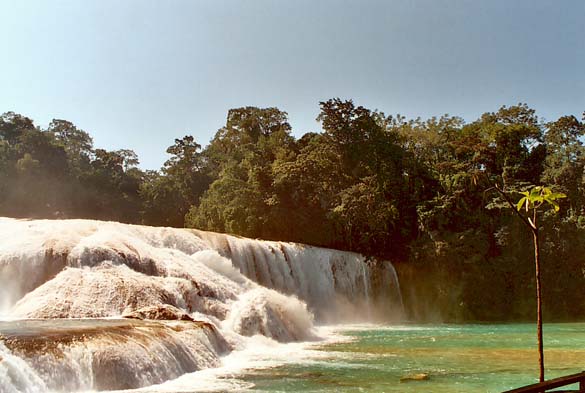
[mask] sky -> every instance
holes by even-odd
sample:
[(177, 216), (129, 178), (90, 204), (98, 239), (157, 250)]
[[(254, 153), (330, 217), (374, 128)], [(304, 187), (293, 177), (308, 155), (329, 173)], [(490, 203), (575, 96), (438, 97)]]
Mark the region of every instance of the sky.
[(178, 138), (190, 134), (204, 147), (225, 122), (228, 109), (245, 106), (276, 107), (287, 112), (296, 137), (308, 132), (321, 130), (318, 122), (319, 102), (332, 98), (353, 99), (355, 103), (390, 114), (427, 118), (448, 113), (472, 121), (487, 111), (495, 111), (501, 106), (525, 102), (547, 121), (569, 113), (580, 118), (585, 110), (585, 0), (496, 0), (486, 1), (440, 0), (381, 1), (367, 0), (244, 0), (236, 1), (158, 0), (82, 0), (58, 1), (0, 0), (0, 112), (13, 111), (30, 117), (43, 128), (54, 118), (69, 120), (92, 135), (96, 147), (111, 149), (129, 148), (137, 152), (143, 169), (158, 169), (168, 157), (164, 151)]

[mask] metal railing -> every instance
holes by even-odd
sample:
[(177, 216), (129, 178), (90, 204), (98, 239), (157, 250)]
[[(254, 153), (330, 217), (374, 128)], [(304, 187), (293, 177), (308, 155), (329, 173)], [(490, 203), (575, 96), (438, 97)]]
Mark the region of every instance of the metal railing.
[(585, 392), (585, 371), (580, 373), (574, 374), (553, 379), (540, 383), (538, 383), (507, 391), (502, 393), (541, 393), (549, 391), (553, 389), (578, 383), (580, 388), (577, 390), (567, 390), (555, 391), (555, 393), (560, 392)]

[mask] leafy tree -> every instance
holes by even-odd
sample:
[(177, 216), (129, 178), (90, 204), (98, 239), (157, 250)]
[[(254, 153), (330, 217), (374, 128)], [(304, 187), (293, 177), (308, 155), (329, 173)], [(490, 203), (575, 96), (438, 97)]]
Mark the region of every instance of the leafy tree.
[(141, 172), (125, 170), (125, 156), (117, 151), (107, 151), (103, 149), (96, 149), (88, 171), (81, 174), (80, 181), (85, 191), (84, 200), (85, 206), (81, 207), (89, 217), (104, 219), (112, 219), (127, 222), (137, 222), (138, 214), (140, 203), (139, 191), (141, 179)]
[(5, 112), (0, 118), (0, 140), (4, 141), (9, 145), (15, 146), (19, 141), (19, 139), (25, 131), (31, 130), (35, 128), (32, 120), (29, 118), (13, 112)]
[(46, 131), (53, 135), (58, 145), (62, 146), (66, 152), (70, 162), (72, 163), (72, 167), (76, 169), (78, 173), (88, 169), (89, 162), (93, 153), (93, 140), (90, 135), (86, 132), (77, 128), (73, 123), (65, 120), (53, 119)]
[(171, 156), (165, 163), (160, 174), (150, 173), (148, 177), (149, 181), (144, 183), (141, 189), (141, 194), (144, 201), (143, 220), (146, 224), (157, 225), (166, 225), (180, 227), (184, 226), (184, 218), (190, 207), (198, 204), (201, 196), (208, 187), (211, 180), (206, 173), (204, 157), (200, 151), (201, 147), (192, 136), (188, 135), (180, 139), (175, 139), (175, 143), (166, 150)]
[(295, 223), (294, 227), (290, 225), (283, 234), (292, 240), (318, 245), (333, 245), (336, 241), (336, 226), (329, 215), (339, 202), (340, 192), (351, 183), (349, 176), (342, 169), (342, 160), (337, 149), (333, 145), (329, 144), (324, 136), (320, 134), (309, 135), (305, 135), (296, 145), (292, 155), (281, 157), (275, 161), (272, 167), (274, 179), (273, 184), (274, 195), (272, 199), (277, 207), (282, 211), (283, 220), (289, 220)]
[(63, 198), (63, 191), (69, 175), (69, 166), (66, 154), (62, 147), (56, 144), (53, 138), (48, 134), (36, 128), (21, 130), (19, 137), (9, 148), (9, 160), (16, 171), (10, 170), (7, 181), (11, 186), (6, 196), (5, 206), (10, 214), (18, 216), (25, 216), (29, 215), (36, 216), (59, 214), (68, 206), (67, 198)]
[[(354, 178), (379, 172), (383, 169), (395, 169), (387, 167), (393, 165), (401, 159), (402, 150), (398, 143), (399, 136), (393, 129), (384, 127), (386, 120), (384, 114), (371, 111), (361, 106), (355, 106), (352, 100), (344, 101), (338, 98), (319, 103), (322, 110), (317, 119), (322, 125), (327, 142), (332, 144), (338, 151), (342, 159), (343, 170)], [(381, 167), (386, 164), (386, 168)]]
[(335, 206), (332, 211), (332, 218), (337, 226), (341, 228), (341, 232), (348, 243), (348, 248), (358, 250), (368, 255), (378, 254), (380, 250), (391, 249), (394, 240), (392, 234), (400, 225), (399, 220), (399, 206), (396, 205), (396, 201), (389, 198), (378, 185), (375, 177), (362, 178), (359, 183), (343, 190), (340, 196), (340, 203)]
[(266, 221), (266, 216), (265, 206), (257, 188), (250, 184), (230, 175), (222, 177), (213, 183), (198, 207), (193, 206), (187, 216), (186, 220), (189, 226), (208, 229), (212, 231), (232, 233), (250, 237), (260, 237), (263, 233), (263, 225)]
[(285, 144), (291, 141), (290, 135), (291, 127), (288, 121), (287, 113), (275, 108), (242, 107), (229, 110), (225, 126), (218, 130), (206, 150), (205, 155), (208, 162), (208, 169), (212, 177), (217, 178), (223, 168), (233, 162), (239, 163), (244, 159), (246, 154), (254, 150), (259, 141), (268, 139), (275, 135)]
[[(298, 141), (290, 154), (276, 161), (272, 167), (275, 195), (271, 200), (288, 212), (302, 230), (294, 235), (296, 240), (327, 246), (354, 250), (371, 254), (384, 252), (391, 243), (395, 253), (416, 225), (416, 211), (412, 202), (418, 194), (419, 185), (408, 175), (416, 173), (416, 166), (400, 144), (400, 136), (393, 127), (393, 119), (341, 99), (333, 99), (321, 103), (321, 112), (318, 118), (323, 127), (323, 134), (308, 134)], [(369, 217), (360, 208), (369, 208)], [(400, 220), (406, 225), (395, 225)]]
[(134, 168), (136, 168), (139, 164), (139, 160), (137, 154), (133, 150), (127, 149), (120, 149), (113, 152), (122, 158), (122, 166), (125, 173)]
[[(537, 186), (527, 191), (520, 192), (524, 196), (514, 205), (511, 200), (501, 187), (496, 185), (495, 188), (504, 198), (520, 219), (530, 230), (532, 234), (534, 250), (536, 288), (537, 310), (537, 333), (539, 360), (539, 376), (540, 382), (543, 382), (545, 377), (544, 370), (544, 359), (542, 329), (542, 309), (540, 251), (539, 235), (538, 212), (543, 205), (551, 206), (557, 213), (560, 208), (557, 200), (565, 198), (566, 194), (552, 192), (550, 188), (541, 186)], [(522, 214), (523, 210), (526, 215)]]
[(141, 211), (142, 223), (149, 225), (168, 226), (172, 226), (179, 227), (183, 225), (183, 216), (177, 211), (176, 207), (184, 203), (179, 192), (175, 187), (171, 179), (157, 171), (147, 171), (140, 187), (140, 193), (142, 201), (142, 207)]
[(287, 155), (293, 144), (286, 113), (274, 108), (264, 108), (246, 107), (229, 110), (226, 126), (219, 129), (205, 152), (208, 172), (212, 177), (218, 176), (201, 200), (200, 206), (193, 205), (187, 219), (187, 225), (214, 230), (222, 228), (229, 232), (240, 230), (240, 234), (256, 237), (275, 238), (278, 234), (279, 202), (273, 191), (273, 162)]
[(585, 125), (573, 116), (564, 116), (555, 121), (547, 124), (547, 131), (544, 139), (547, 153), (545, 163), (545, 169), (542, 176), (543, 181), (548, 184), (551, 184), (568, 194), (570, 205), (571, 214), (578, 214), (583, 206), (585, 196), (582, 192), (585, 161), (585, 148), (581, 139), (585, 134)]

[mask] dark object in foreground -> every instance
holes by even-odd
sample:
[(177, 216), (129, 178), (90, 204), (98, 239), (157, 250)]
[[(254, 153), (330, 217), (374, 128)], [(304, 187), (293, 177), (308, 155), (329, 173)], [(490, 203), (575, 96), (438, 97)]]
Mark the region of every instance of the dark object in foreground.
[(504, 393), (539, 393), (551, 390), (556, 388), (565, 386), (577, 383), (579, 383), (579, 390), (572, 390), (554, 391), (557, 392), (585, 392), (585, 372), (580, 373), (574, 374), (553, 379), (544, 382), (538, 383), (515, 389), (503, 392)]

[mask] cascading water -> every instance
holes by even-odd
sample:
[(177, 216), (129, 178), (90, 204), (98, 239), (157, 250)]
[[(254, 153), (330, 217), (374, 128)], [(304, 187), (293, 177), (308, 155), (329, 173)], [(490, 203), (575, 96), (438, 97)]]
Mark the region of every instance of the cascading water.
[[(396, 271), (390, 262), (383, 262), (370, 267), (362, 255), (355, 253), (285, 242), (261, 241), (210, 232), (192, 230), (222, 255), (227, 258), (247, 277), (263, 286), (275, 289), (283, 293), (295, 295), (306, 302), (319, 320), (328, 322), (353, 321), (362, 321), (372, 319), (382, 319), (386, 320), (402, 316), (402, 301)], [(378, 284), (373, 283), (372, 276), (377, 278)]]
[(34, 392), (127, 389), (149, 386), (199, 370), (221, 366), (223, 355), (247, 347), (250, 337), (259, 335), (278, 342), (316, 340), (313, 320), (333, 322), (399, 312), (401, 301), (396, 274), (390, 262), (370, 266), (357, 254), (290, 243), (261, 241), (195, 230), (150, 227), (84, 220), (20, 220), (0, 217), (0, 317), (0, 392)]

